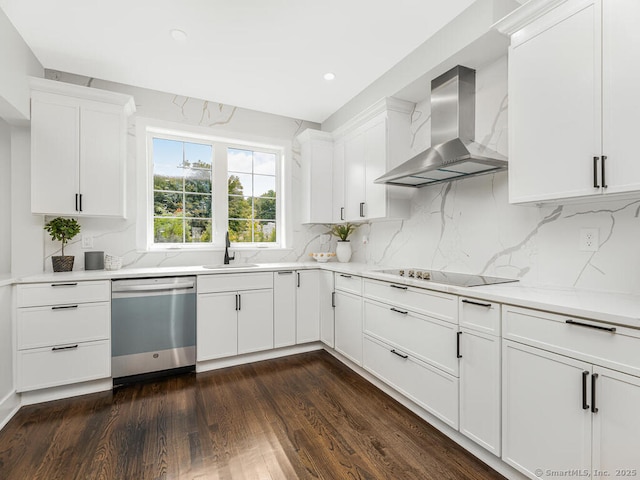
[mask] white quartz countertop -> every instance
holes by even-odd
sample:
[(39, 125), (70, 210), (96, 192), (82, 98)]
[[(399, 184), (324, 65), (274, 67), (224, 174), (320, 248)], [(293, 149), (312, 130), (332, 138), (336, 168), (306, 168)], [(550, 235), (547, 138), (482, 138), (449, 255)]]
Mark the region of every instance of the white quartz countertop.
[(103, 270), (56, 273), (49, 272), (25, 277), (13, 278), (0, 276), (0, 285), (46, 282), (59, 282), (188, 275), (223, 274), (287, 270), (315, 269), (319, 268), (345, 274), (354, 275), (479, 299), (535, 309), (633, 327), (640, 328), (640, 295), (601, 292), (557, 287), (529, 286), (513, 283), (474, 287), (461, 287), (439, 284), (429, 281), (400, 277), (380, 271), (394, 267), (356, 263), (342, 263), (290, 262), (288, 263), (267, 263), (244, 267), (237, 264), (232, 267), (208, 268), (201, 266), (137, 268), (112, 271)]

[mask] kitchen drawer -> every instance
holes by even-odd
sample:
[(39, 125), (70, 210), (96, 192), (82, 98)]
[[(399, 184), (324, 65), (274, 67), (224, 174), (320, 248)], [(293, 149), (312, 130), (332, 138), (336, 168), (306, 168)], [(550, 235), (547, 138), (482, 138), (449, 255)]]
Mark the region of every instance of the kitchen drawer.
[(51, 347), (19, 351), (17, 357), (17, 390), (21, 392), (105, 378), (110, 377), (111, 352), (110, 343), (107, 339), (103, 341), (61, 345), (57, 347)]
[(100, 303), (78, 304), (73, 305), (21, 308), (17, 310), (17, 346), (19, 350), (63, 344), (110, 339), (110, 302), (101, 302)]
[(370, 300), (364, 299), (364, 332), (396, 347), (454, 376), (458, 376), (458, 360), (456, 355), (457, 337), (457, 326), (451, 323), (419, 315), (407, 310), (403, 310)]
[(360, 277), (342, 273), (335, 273), (335, 289), (357, 294), (355, 295), (362, 295), (362, 278)]
[(31, 284), (21, 284), (17, 286), (17, 303), (18, 307), (25, 307), (73, 304), (110, 301), (111, 292), (110, 285), (110, 281), (106, 281), (66, 282), (66, 281)]
[(420, 313), (442, 320), (458, 324), (458, 313), (457, 296), (438, 292), (427, 291), (403, 285), (381, 281), (366, 279), (364, 282), (364, 296), (372, 299), (391, 304), (392, 306), (405, 308), (415, 312)]
[(225, 274), (199, 275), (197, 278), (198, 293), (207, 293), (224, 292), (244, 290), (269, 289), (273, 289), (273, 272), (261, 272), (259, 273)]
[[(504, 338), (536, 347), (640, 377), (640, 330), (607, 324), (600, 322), (511, 306), (503, 306), (503, 318), (502, 329)], [(599, 328), (616, 328), (614, 333)], [(591, 328), (566, 322), (573, 322), (598, 328)]]
[(472, 298), (460, 297), (459, 310), (459, 323), (461, 327), (465, 327), (474, 330), (497, 336), (500, 335), (501, 327), (501, 304)]
[[(459, 420), (458, 411), (458, 401), (459, 379), (423, 363), (404, 352), (396, 349), (366, 335), (364, 336), (363, 365), (370, 372), (453, 428), (458, 429)], [(404, 359), (399, 355), (408, 357)]]

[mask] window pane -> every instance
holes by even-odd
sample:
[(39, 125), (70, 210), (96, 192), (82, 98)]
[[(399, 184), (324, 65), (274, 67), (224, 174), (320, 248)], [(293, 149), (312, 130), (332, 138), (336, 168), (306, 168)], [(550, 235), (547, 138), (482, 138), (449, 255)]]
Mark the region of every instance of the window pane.
[(186, 171), (185, 186), (185, 191), (191, 192), (208, 193), (212, 193), (212, 182), (211, 165), (207, 164), (196, 164)]
[(154, 188), (166, 190), (181, 191), (182, 187), (183, 170), (181, 166), (183, 162), (183, 142), (157, 138), (153, 139)]
[(154, 216), (183, 216), (183, 198), (182, 193), (172, 193), (154, 192)]
[(253, 169), (252, 162), (253, 164), (253, 152), (249, 150), (244, 150), (232, 148), (228, 148), (227, 151), (228, 165), (227, 169), (230, 171), (244, 173), (252, 173)]
[(172, 218), (154, 218), (154, 243), (183, 243), (183, 220), (180, 218), (176, 219)]
[(187, 163), (193, 167), (206, 167), (211, 168), (212, 155), (213, 149), (211, 145), (199, 144), (196, 143), (184, 142), (184, 156)]
[[(264, 196), (271, 197), (275, 197), (276, 186), (275, 176), (255, 175), (253, 180), (254, 186), (253, 192), (253, 196), (259, 197)], [(245, 192), (246, 195), (250, 193)]]
[(229, 172), (228, 185), (229, 190), (229, 194), (252, 196), (253, 195), (252, 180), (252, 174), (246, 174), (233, 172)]
[(276, 221), (265, 221), (261, 222), (257, 221), (254, 224), (254, 242), (276, 242)]
[(186, 234), (186, 241), (194, 243), (211, 242), (212, 240), (212, 223), (210, 219), (205, 220), (187, 219), (186, 224), (187, 229)]
[(254, 218), (264, 220), (276, 220), (276, 198), (254, 198)]
[(207, 218), (212, 218), (211, 201), (211, 197), (208, 195), (186, 194), (185, 197), (185, 205), (184, 214), (186, 217)]
[(262, 174), (271, 175), (275, 176), (276, 172), (276, 155), (272, 153), (254, 152), (253, 153), (254, 169), (254, 173), (258, 174)]
[(231, 219), (252, 219), (252, 197), (228, 196), (228, 217)]
[(230, 241), (239, 243), (252, 242), (252, 224), (251, 220), (229, 220), (229, 235)]

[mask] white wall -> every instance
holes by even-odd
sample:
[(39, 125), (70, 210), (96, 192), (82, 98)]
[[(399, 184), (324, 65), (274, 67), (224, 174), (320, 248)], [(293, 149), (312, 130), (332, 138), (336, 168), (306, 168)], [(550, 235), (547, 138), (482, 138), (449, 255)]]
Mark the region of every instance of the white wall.
[[(107, 219), (79, 219), (83, 233), (94, 237), (94, 250), (101, 250), (113, 255), (124, 256), (124, 267), (138, 267), (184, 265), (196, 265), (222, 263), (223, 251), (151, 253), (136, 251), (136, 165), (137, 159), (136, 118), (141, 117), (208, 128), (211, 135), (230, 136), (242, 134), (275, 141), (293, 143), (293, 149), (289, 164), (292, 174), (292, 190), (290, 197), (292, 228), (291, 249), (272, 251), (266, 249), (237, 252), (237, 262), (247, 261), (255, 262), (296, 261), (307, 258), (307, 253), (320, 250), (320, 235), (328, 229), (322, 226), (311, 227), (301, 225), (299, 205), (294, 199), (300, 195), (300, 175), (299, 150), (293, 139), (306, 128), (318, 128), (317, 124), (294, 119), (181, 96), (54, 71), (47, 70), (47, 78), (130, 94), (135, 98), (137, 112), (129, 119), (127, 170), (127, 208), (128, 216), (127, 220)], [(43, 242), (45, 250), (44, 256), (39, 256), (40, 270), (51, 271), (50, 256), (59, 252), (59, 242), (54, 243), (46, 235)], [(82, 269), (84, 261), (79, 235), (64, 252), (76, 256), (74, 270)], [(29, 178), (23, 177), (22, 183), (26, 182)]]
[(0, 69), (0, 117), (11, 123), (23, 123), (30, 118), (29, 109), (29, 100), (30, 96), (27, 75), (43, 77), (43, 69), (41, 65), (3, 11), (0, 8), (0, 58), (2, 65)]
[(0, 223), (0, 275), (9, 273), (11, 268), (11, 162), (11, 126), (0, 118)]
[[(628, 293), (640, 293), (640, 199), (572, 206), (564, 205), (537, 207), (517, 206), (508, 204), (507, 172), (494, 174), (418, 189), (413, 197), (411, 217), (405, 221), (381, 222), (362, 226), (353, 238), (354, 260), (383, 265), (398, 265), (520, 278), (522, 283), (532, 285), (549, 285)], [(508, 155), (507, 134), (507, 61), (505, 56), (477, 72), (476, 141)], [(413, 154), (430, 145), (430, 102), (426, 100), (417, 105), (412, 121), (412, 130), (414, 135)], [(579, 230), (585, 227), (599, 227), (601, 246), (599, 252), (582, 252), (578, 250)], [(363, 235), (369, 236), (369, 245), (363, 246), (360, 241)]]

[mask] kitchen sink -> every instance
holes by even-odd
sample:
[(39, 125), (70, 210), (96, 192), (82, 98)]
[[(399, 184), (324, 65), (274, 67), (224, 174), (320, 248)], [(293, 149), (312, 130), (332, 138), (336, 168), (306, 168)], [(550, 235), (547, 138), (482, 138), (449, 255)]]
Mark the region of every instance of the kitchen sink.
[(204, 265), (203, 268), (210, 269), (216, 269), (237, 268), (247, 268), (256, 267), (259, 265), (249, 263), (246, 263), (242, 264), (222, 264), (208, 265)]

